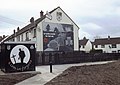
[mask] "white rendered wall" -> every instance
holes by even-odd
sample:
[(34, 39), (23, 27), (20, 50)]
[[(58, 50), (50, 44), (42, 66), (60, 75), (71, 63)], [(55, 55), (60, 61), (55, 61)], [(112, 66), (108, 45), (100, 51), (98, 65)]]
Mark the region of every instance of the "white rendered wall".
[(88, 53), (90, 52), (91, 49), (92, 51), (92, 44), (88, 39), (88, 41), (84, 47), (83, 49), (83, 44), (80, 48), (80, 51), (84, 51)]
[(86, 42), (85, 50), (87, 53), (90, 52), (91, 48), (92, 50), (92, 43), (88, 40), (87, 44)]
[(43, 33), (42, 24), (44, 21), (44, 20), (37, 25), (36, 34), (36, 51), (43, 51)]
[[(108, 53), (112, 53), (112, 51), (116, 51), (118, 54), (118, 50), (120, 50), (120, 44), (117, 44), (117, 48), (110, 48), (111, 46), (111, 44), (107, 44), (106, 46), (105, 44), (105, 48), (101, 48), (101, 45), (98, 45), (98, 48), (95, 48), (95, 46), (93, 47), (97, 50), (98, 49), (102, 49), (104, 51), (102, 52)], [(109, 48), (109, 46), (110, 46), (110, 47)]]
[[(52, 20), (51, 20), (47, 18), (44, 19), (46, 20), (44, 20), (38, 24), (37, 29), (37, 51), (43, 51), (43, 30), (42, 27), (43, 29), (42, 24), (44, 22), (59, 23), (64, 24), (69, 24), (73, 25), (74, 39), (74, 50), (79, 50), (78, 37), (79, 36), (78, 33), (79, 28), (69, 19), (71, 18), (67, 18), (69, 17), (65, 15), (63, 11), (59, 8), (58, 9), (54, 11), (51, 15), (52, 16)], [(62, 12), (62, 20), (58, 21), (56, 18), (56, 12)]]

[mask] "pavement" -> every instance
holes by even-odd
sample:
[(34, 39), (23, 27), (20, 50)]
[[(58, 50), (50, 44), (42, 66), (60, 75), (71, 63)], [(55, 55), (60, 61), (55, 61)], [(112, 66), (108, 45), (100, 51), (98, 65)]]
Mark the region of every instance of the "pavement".
[(53, 65), (52, 68), (53, 70), (52, 71), (54, 72), (50, 73), (50, 66), (49, 65), (45, 66), (36, 66), (36, 72), (41, 72), (41, 74), (37, 74), (36, 76), (29, 78), (19, 83), (15, 84), (16, 85), (43, 85), (51, 80), (62, 73), (63, 71), (70, 67), (75, 66), (91, 65), (102, 64), (110, 63), (111, 62), (115, 62), (113, 61), (107, 61), (103, 62), (97, 62), (85, 63), (71, 64), (67, 64), (57, 65)]

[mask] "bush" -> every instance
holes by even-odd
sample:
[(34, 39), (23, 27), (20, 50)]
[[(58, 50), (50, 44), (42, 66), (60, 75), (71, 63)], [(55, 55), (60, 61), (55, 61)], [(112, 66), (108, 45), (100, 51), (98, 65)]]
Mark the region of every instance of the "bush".
[(102, 49), (98, 49), (98, 50), (93, 49), (89, 51), (91, 52), (89, 53), (103, 53), (103, 50)]

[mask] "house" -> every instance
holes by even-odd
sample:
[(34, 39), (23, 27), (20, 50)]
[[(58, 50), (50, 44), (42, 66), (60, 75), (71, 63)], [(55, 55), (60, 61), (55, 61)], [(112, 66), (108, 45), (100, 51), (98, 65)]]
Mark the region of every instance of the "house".
[(87, 40), (85, 36), (82, 40), (79, 40), (79, 46), (80, 44), (79, 48), (80, 46), (80, 51), (85, 51), (83, 52), (89, 53), (92, 48), (92, 43), (88, 38)]
[(45, 12), (47, 13), (45, 15), (43, 11), (40, 12), (40, 18), (39, 18), (35, 20), (34, 21), (34, 17), (31, 17), (30, 22), (31, 23), (27, 25), (21, 29), (18, 26), (17, 31), (15, 30), (14, 29), (13, 34), (6, 39), (5, 42), (34, 42), (36, 45), (36, 51), (40, 52), (43, 51), (70, 51), (79, 50), (78, 36), (78, 32), (79, 28), (73, 20), (59, 7), (58, 7), (49, 12)]
[(2, 35), (4, 36), (0, 36), (0, 43), (8, 36)]
[(120, 53), (120, 37), (111, 38), (109, 35), (108, 38), (95, 39), (94, 44), (94, 49), (97, 50), (101, 50), (105, 53)]
[(0, 41), (2, 41), (2, 36), (0, 36)]

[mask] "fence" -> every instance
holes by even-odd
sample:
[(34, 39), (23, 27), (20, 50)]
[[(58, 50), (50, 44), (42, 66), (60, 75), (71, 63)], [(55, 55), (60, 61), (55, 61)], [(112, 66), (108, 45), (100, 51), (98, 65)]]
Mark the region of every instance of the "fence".
[(51, 60), (53, 64), (63, 64), (76, 63), (89, 62), (104, 61), (116, 60), (120, 58), (120, 53), (82, 53), (78, 51), (73, 51), (75, 52), (44, 52), (36, 56), (36, 65), (46, 65), (50, 63)]

